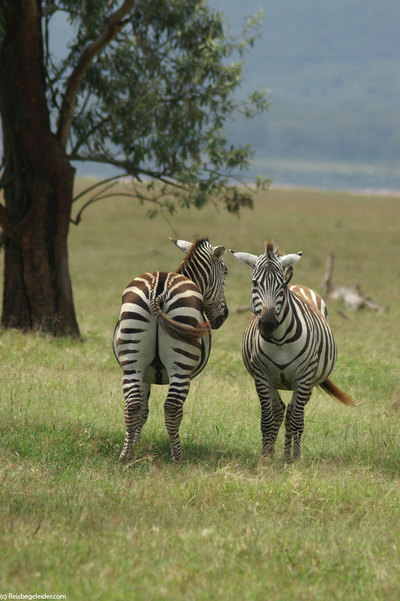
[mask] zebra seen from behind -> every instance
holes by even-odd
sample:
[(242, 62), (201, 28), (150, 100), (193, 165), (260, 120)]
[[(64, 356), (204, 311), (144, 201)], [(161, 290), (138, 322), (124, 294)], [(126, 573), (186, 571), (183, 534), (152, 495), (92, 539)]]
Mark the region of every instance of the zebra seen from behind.
[(208, 361), (211, 344), (211, 329), (218, 329), (229, 315), (225, 298), (224, 287), (227, 268), (223, 260), (224, 246), (212, 246), (206, 237), (192, 243), (181, 240), (170, 240), (187, 255), (174, 273), (159, 271), (145, 273), (134, 279), (123, 292), (121, 311), (114, 333), (113, 349), (117, 360), (123, 370), (123, 388), (125, 404), (126, 437), (120, 456), (120, 461), (129, 461), (132, 457), (132, 446), (139, 442), (140, 434), (149, 412), (148, 405), (151, 384), (168, 384), (168, 394), (164, 405), (165, 425), (170, 438), (172, 459), (177, 462), (183, 459), (179, 435), (179, 429), (183, 412), (183, 405), (189, 391), (190, 380), (200, 373)]
[(277, 390), (293, 390), (292, 398), (286, 409), (284, 454), (290, 458), (293, 442), (293, 457), (299, 459), (302, 435), (304, 428), (304, 408), (310, 397), (314, 386), (319, 385), (329, 394), (346, 405), (353, 405), (354, 401), (328, 379), (336, 361), (336, 347), (332, 332), (328, 324), (326, 306), (320, 296), (305, 286), (288, 286), (293, 273), (293, 266), (301, 257), (301, 253), (281, 256), (272, 242), (266, 242), (264, 253), (259, 256), (243, 252), (232, 252), (236, 259), (253, 267), (251, 291), (251, 308), (253, 316), (243, 335), (242, 354), (245, 366), (254, 379), (261, 406), (262, 452), (263, 456), (273, 455), (278, 432), (284, 418), (286, 408)]

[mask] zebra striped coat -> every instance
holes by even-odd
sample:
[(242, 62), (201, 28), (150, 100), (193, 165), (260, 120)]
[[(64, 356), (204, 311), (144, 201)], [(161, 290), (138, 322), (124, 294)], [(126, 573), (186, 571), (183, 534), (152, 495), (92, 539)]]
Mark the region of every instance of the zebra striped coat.
[(123, 388), (125, 399), (125, 411), (126, 433), (124, 445), (119, 460), (128, 461), (132, 458), (132, 445), (139, 442), (140, 433), (148, 415), (148, 402), (151, 384), (169, 384), (168, 393), (164, 406), (165, 422), (171, 445), (172, 459), (179, 462), (182, 458), (179, 431), (184, 402), (188, 393), (191, 379), (201, 372), (208, 360), (211, 346), (211, 329), (218, 329), (229, 315), (224, 294), (224, 285), (227, 269), (222, 257), (226, 250), (222, 246), (212, 247), (206, 237), (192, 244), (181, 240), (171, 240), (187, 255), (175, 272), (156, 272), (146, 273), (134, 279), (124, 291), (119, 319), (115, 328), (113, 347), (116, 358), (123, 370)]
[(300, 455), (301, 438), (304, 428), (304, 408), (310, 397), (314, 386), (319, 385), (332, 396), (345, 404), (354, 404), (351, 398), (332, 383), (328, 378), (335, 364), (336, 356), (336, 347), (332, 332), (328, 323), (325, 303), (315, 292), (304, 286), (287, 286), (293, 274), (293, 266), (301, 257), (301, 253), (281, 256), (271, 242), (267, 242), (263, 255), (257, 256), (246, 253), (233, 253), (237, 259), (253, 267), (251, 295), (251, 308), (254, 315), (243, 333), (242, 354), (245, 366), (254, 379), (261, 406), (262, 455), (273, 455), (279, 429), (283, 421), (286, 407), (279, 394), (280, 389), (294, 391), (286, 411), (285, 426), (285, 456), (290, 457), (293, 442), (293, 456), (297, 459)]

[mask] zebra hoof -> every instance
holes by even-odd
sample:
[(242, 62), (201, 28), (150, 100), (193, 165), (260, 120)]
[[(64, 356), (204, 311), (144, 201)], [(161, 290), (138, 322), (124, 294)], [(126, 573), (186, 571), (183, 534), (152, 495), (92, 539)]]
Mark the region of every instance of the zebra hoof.
[(295, 459), (291, 456), (291, 454), (284, 453), (283, 458), (284, 462), (287, 464), (289, 464), (294, 463)]
[(269, 446), (262, 448), (262, 450), (261, 454), (263, 459), (271, 459), (274, 457), (275, 453), (275, 449), (274, 447), (272, 448)]
[(120, 462), (124, 464), (126, 464), (133, 460), (133, 456), (132, 452), (128, 453), (127, 453), (123, 451), (120, 453), (119, 460)]

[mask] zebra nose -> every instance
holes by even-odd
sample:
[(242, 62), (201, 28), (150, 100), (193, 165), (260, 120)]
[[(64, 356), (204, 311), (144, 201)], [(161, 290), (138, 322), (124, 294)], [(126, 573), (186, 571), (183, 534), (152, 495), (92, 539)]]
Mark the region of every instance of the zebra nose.
[(278, 322), (276, 318), (275, 308), (270, 308), (268, 309), (264, 309), (262, 314), (260, 318), (259, 317), (258, 328), (260, 333), (263, 338), (267, 339), (271, 338), (278, 325)]

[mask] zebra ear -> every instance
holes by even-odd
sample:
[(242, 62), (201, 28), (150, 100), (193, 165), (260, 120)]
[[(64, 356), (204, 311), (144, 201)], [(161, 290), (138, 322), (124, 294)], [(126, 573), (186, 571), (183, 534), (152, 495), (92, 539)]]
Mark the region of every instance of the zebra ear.
[(285, 276), (285, 280), (283, 286), (286, 287), (287, 287), (293, 276), (293, 271), (294, 273), (293, 266), (291, 265), (286, 269)]
[(282, 267), (287, 267), (294, 264), (299, 261), (302, 255), (302, 254), (301, 250), (299, 253), (295, 254), (290, 254), (280, 257), (280, 261), (282, 265)]
[(213, 247), (213, 257), (218, 260), (220, 260), (225, 253), (225, 247), (220, 245), (220, 246)]
[(242, 262), (251, 266), (252, 267), (254, 267), (257, 261), (257, 255), (249, 254), (251, 253), (241, 252), (234, 252), (234, 251), (230, 249), (230, 251), (238, 261)]
[(176, 240), (169, 237), (170, 240), (181, 250), (182, 250), (185, 254), (188, 253), (192, 246), (192, 243), (184, 240)]

